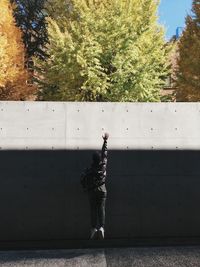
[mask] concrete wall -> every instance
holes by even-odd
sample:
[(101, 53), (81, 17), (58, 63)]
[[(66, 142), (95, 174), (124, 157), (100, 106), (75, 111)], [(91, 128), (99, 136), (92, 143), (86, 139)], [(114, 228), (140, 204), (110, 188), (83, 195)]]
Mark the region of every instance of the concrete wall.
[(199, 149), (200, 147), (200, 104), (196, 103), (161, 103), (137, 103), (133, 104), (129, 103), (80, 103), (48, 102), (0, 102), (0, 145), (1, 149), (24, 149), (28, 150), (37, 149), (98, 149), (101, 145), (101, 133), (107, 130), (111, 136), (109, 143), (110, 149)]
[(82, 170), (90, 164), (92, 151), (100, 148), (102, 143), (101, 134), (105, 131), (110, 132), (107, 186), (108, 190), (106, 229), (107, 238), (162, 237), (195, 237), (200, 236), (200, 215), (199, 211), (200, 195), (200, 170), (199, 166), (200, 152), (200, 104), (134, 104), (98, 103), (0, 102), (0, 215), (0, 241), (17, 240), (79, 239), (88, 239), (89, 221), (89, 209), (87, 197), (82, 191), (79, 181)]

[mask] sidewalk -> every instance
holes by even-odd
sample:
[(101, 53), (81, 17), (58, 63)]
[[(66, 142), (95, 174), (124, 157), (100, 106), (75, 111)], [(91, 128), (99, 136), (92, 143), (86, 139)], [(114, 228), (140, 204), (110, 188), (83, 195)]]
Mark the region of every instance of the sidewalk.
[(7, 267), (23, 267), (27, 266), (46, 267), (93, 267), (200, 267), (200, 246), (186, 247), (182, 247), (146, 247), (124, 248), (89, 249), (49, 250), (3, 251), (0, 252), (0, 266)]

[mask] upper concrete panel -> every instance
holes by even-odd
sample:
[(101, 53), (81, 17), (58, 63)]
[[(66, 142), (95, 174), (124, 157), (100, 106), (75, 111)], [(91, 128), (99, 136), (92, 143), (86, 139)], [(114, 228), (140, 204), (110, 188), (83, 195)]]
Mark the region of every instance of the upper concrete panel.
[(65, 124), (66, 120), (65, 111), (65, 105), (62, 103), (34, 102), (0, 102), (0, 147), (3, 149), (37, 149), (44, 148), (48, 149), (57, 148), (65, 148), (65, 131), (66, 127)]
[(99, 149), (102, 143), (101, 134), (106, 131), (110, 133), (109, 148), (114, 149), (200, 149), (200, 103), (91, 103), (85, 102), (81, 103), (77, 102), (0, 102), (0, 149)]

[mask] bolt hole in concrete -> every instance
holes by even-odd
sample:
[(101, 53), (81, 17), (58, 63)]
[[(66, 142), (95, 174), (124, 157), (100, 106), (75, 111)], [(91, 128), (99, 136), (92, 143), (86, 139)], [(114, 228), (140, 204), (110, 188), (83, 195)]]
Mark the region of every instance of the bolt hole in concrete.
[(104, 112), (104, 110), (101, 111)]
[(54, 128), (51, 129), (54, 130)]
[(153, 131), (153, 128), (151, 128), (151, 131)]
[(0, 110), (3, 111), (3, 109)]
[(52, 109), (53, 112), (56, 110)]

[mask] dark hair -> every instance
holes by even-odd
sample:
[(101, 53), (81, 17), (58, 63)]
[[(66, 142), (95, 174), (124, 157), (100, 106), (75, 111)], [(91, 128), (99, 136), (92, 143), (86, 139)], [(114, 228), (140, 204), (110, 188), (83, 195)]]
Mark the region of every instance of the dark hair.
[(94, 163), (99, 163), (101, 160), (101, 153), (97, 151), (94, 153), (93, 154), (92, 158)]

